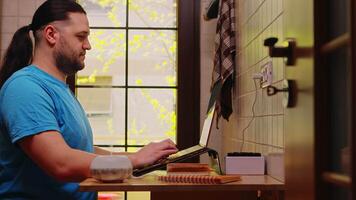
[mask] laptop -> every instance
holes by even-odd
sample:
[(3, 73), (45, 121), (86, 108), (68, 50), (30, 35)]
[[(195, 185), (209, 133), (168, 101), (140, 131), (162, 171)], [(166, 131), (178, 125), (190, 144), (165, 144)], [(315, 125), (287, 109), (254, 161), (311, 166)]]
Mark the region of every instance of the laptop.
[(179, 162), (187, 159), (192, 158), (201, 154), (210, 151), (207, 147), (215, 113), (215, 106), (213, 106), (207, 114), (203, 127), (200, 139), (199, 144), (183, 150), (181, 150), (174, 154), (172, 154), (168, 157), (159, 161), (158, 162), (151, 165), (136, 169), (133, 172), (133, 176), (140, 176), (153, 171), (155, 170), (164, 169), (168, 163)]

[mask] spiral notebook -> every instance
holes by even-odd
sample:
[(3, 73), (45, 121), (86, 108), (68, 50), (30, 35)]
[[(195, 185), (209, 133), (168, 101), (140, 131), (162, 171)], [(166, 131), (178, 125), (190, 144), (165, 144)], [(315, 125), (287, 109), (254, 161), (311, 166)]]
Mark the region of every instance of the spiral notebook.
[(169, 156), (169, 157), (151, 165), (147, 166), (143, 168), (136, 169), (133, 171), (133, 175), (136, 176), (140, 176), (153, 171), (156, 170), (163, 169), (168, 163), (179, 162), (196, 156), (209, 151), (207, 147), (211, 130), (212, 125), (214, 120), (213, 121), (215, 114), (215, 106), (212, 106), (212, 107), (207, 114), (203, 127), (200, 139), (199, 144), (183, 150), (178, 151), (178, 152)]
[(165, 175), (163, 176), (158, 176), (158, 180), (166, 182), (177, 183), (184, 183), (203, 184), (222, 184), (231, 182), (240, 181), (241, 177), (238, 175), (215, 175), (217, 176), (205, 175)]

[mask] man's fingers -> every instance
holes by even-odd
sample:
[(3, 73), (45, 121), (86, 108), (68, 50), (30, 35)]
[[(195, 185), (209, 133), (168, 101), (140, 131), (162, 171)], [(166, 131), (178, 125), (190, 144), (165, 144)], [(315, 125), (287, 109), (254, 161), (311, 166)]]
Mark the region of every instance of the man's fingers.
[(172, 145), (176, 145), (175, 144), (171, 139), (166, 139), (161, 142), (163, 143), (168, 143)]
[(163, 146), (163, 150), (168, 149), (173, 150), (177, 150), (177, 147), (173, 144), (169, 144), (168, 142), (167, 144)]
[(172, 140), (168, 139), (167, 139), (165, 140), (164, 140), (161, 142), (163, 150), (164, 149), (177, 149), (175, 144)]
[(164, 150), (160, 152), (160, 157), (158, 158), (163, 158), (168, 156), (172, 154), (177, 152), (177, 150), (171, 149), (166, 149), (168, 150)]

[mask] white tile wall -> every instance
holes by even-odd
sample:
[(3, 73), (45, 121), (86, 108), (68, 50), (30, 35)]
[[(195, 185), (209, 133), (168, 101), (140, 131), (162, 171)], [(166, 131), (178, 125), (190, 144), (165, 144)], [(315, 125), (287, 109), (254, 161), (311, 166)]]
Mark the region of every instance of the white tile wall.
[(32, 17), (35, 11), (36, 7), (36, 0), (21, 0), (21, 2), (19, 8), (19, 16), (30, 16)]
[(13, 34), (14, 33), (2, 33), (1, 36), (1, 41), (0, 39), (1, 44), (0, 46), (2, 51), (5, 51), (3, 50), (7, 49), (8, 46), (11, 41)]
[[(200, 57), (201, 67), (201, 102), (200, 106), (201, 114), (200, 112), (201, 120), (201, 128), (205, 116), (209, 98), (210, 96), (211, 79), (213, 67), (214, 53), (215, 45), (214, 43), (216, 28), (217, 19), (212, 19), (208, 21), (204, 20), (203, 15), (201, 15), (200, 28), (200, 45), (201, 53)], [(221, 128), (218, 130), (213, 128), (211, 136), (209, 140), (209, 147), (210, 147), (220, 152), (221, 149), (222, 139), (220, 132), (223, 130), (221, 124)], [(201, 14), (205, 13), (205, 9), (209, 4), (211, 0), (201, 0)], [(207, 156), (203, 156), (201, 160), (203, 162), (208, 162)]]
[[(201, 17), (200, 29), (201, 35), (200, 41), (201, 57), (201, 116), (201, 124), (204, 119), (209, 97), (210, 97), (210, 91), (211, 77), (213, 68), (214, 52), (215, 46), (214, 44), (215, 32), (217, 20), (213, 19), (208, 21), (204, 20), (203, 15)], [(209, 4), (211, 0), (201, 0), (201, 13), (205, 13), (205, 9)]]
[(0, 3), (1, 12), (0, 14), (1, 18), (0, 35), (0, 54), (2, 59), (3, 54), (7, 48), (11, 40), (14, 33), (21, 27), (30, 23), (32, 19), (32, 16), (36, 9), (40, 4), (44, 2), (44, 0), (1, 0)]
[[(264, 154), (275, 153), (284, 153), (284, 109), (282, 105), (282, 93), (271, 97), (267, 96), (265, 90), (258, 87), (256, 91), (252, 78), (252, 74), (260, 71), (260, 67), (265, 63), (271, 60), (268, 56), (267, 48), (263, 46), (264, 39), (270, 37), (280, 37), (279, 46), (283, 40), (283, 0), (238, 0), (237, 2), (237, 28), (238, 34), (237, 43), (238, 49), (237, 58), (237, 71), (235, 84), (234, 109), (235, 109), (230, 121), (224, 124), (224, 128), (222, 133), (223, 137), (222, 154), (233, 151), (239, 151), (242, 144), (243, 131), (251, 120), (252, 116), (251, 109), (256, 95), (255, 113), (255, 117), (244, 133), (243, 151), (249, 151), (260, 152)], [(284, 78), (284, 64), (282, 59), (272, 59), (273, 67), (273, 85), (279, 88), (283, 87), (281, 82)]]
[(14, 33), (18, 28), (18, 17), (10, 16), (3, 16), (1, 19), (1, 32), (4, 33)]
[(2, 0), (1, 3), (1, 16), (18, 16), (18, 0)]
[(19, 17), (18, 18), (18, 27), (22, 27), (31, 23), (32, 19), (32, 16), (21, 16)]

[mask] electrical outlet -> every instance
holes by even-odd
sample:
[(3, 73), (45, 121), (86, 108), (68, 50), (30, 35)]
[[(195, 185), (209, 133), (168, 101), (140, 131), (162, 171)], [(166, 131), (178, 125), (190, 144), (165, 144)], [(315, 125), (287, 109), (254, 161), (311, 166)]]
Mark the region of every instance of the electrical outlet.
[(271, 85), (272, 84), (272, 80), (273, 76), (272, 78), (273, 70), (272, 72), (273, 66), (272, 61), (268, 61), (268, 62), (261, 66), (261, 72), (260, 70), (262, 77), (260, 80), (260, 87), (263, 88), (264, 88)]

